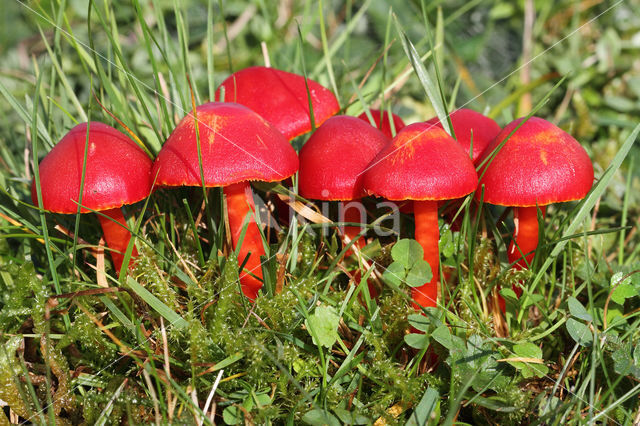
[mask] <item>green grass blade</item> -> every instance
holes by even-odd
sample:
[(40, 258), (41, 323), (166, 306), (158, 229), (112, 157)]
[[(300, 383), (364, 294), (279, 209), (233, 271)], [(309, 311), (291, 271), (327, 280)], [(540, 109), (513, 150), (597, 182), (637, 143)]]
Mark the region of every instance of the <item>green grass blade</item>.
[(181, 329), (188, 327), (188, 322), (165, 304), (131, 277), (127, 277), (127, 285), (143, 300), (155, 311), (167, 320), (174, 328)]
[[(453, 135), (452, 129), (450, 126), (445, 102), (443, 100), (439, 86), (432, 78), (429, 74), (414, 46), (411, 42), (396, 18), (395, 24), (402, 42), (403, 47), (420, 82), (437, 115), (445, 130), (448, 134)], [(431, 52), (435, 52), (432, 47)]]
[(334, 95), (335, 94), (339, 104), (340, 102), (339, 92), (337, 88), (336, 82), (335, 75), (332, 62), (332, 56), (329, 51), (325, 24), (324, 20), (323, 1), (319, 0), (318, 3), (318, 15), (320, 26), (320, 30), (322, 45), (323, 52), (329, 78)]
[(214, 61), (213, 51), (214, 47), (213, 15), (213, 0), (209, 0), (207, 8), (207, 35), (206, 52), (207, 78), (209, 89), (209, 101), (214, 101), (215, 99)]
[(631, 157), (630, 160), (629, 169), (628, 169), (622, 208), (621, 226), (622, 230), (621, 229), (619, 237), (618, 258), (618, 264), (624, 264), (624, 256), (625, 234), (625, 230), (629, 208), (629, 197), (632, 191), (632, 187), (631, 187), (634, 168), (634, 158), (636, 157)]

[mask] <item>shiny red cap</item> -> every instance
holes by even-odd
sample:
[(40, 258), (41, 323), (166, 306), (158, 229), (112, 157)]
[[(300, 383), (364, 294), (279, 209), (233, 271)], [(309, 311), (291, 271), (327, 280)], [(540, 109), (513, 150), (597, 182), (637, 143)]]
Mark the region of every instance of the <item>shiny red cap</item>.
[[(304, 77), (296, 74), (267, 67), (256, 66), (243, 69), (233, 74), (224, 80), (216, 92), (216, 100), (239, 103), (250, 108), (272, 124), (290, 140), (300, 135), (311, 131), (311, 125), (309, 107), (309, 94), (312, 102), (315, 126), (319, 127), (325, 120), (339, 112), (339, 105), (337, 99), (331, 91), (311, 79), (307, 79), (308, 89)], [(225, 90), (224, 99), (220, 99), (222, 86)]]
[[(110, 126), (99, 122), (80, 123), (71, 129), (53, 148), (44, 158), (39, 165), (39, 172), (43, 209), (58, 213), (71, 214), (77, 212), (81, 183), (87, 133), (87, 127), (89, 123), (89, 134), (84, 183), (81, 203), (83, 207), (81, 212), (88, 212), (87, 208), (100, 211), (138, 202), (149, 195), (151, 188), (151, 170), (152, 160), (136, 143), (122, 133)], [(31, 190), (33, 203), (37, 205), (37, 193), (34, 179)]]
[(362, 172), (375, 156), (390, 140), (381, 132), (367, 123), (355, 117), (341, 115), (330, 118), (315, 131), (300, 151), (299, 194), (305, 198), (321, 200), (349, 200), (358, 199), (366, 195), (362, 186)]
[[(295, 151), (283, 135), (264, 119), (247, 107), (234, 103), (211, 102), (196, 107), (205, 186), (223, 186), (244, 181), (256, 180), (270, 182), (282, 180), (294, 174), (298, 168), (298, 158)], [(177, 126), (164, 144), (153, 165), (152, 176), (157, 176), (156, 184), (163, 186), (198, 186), (202, 185), (198, 152), (195, 121), (193, 113), (189, 113)]]
[(414, 123), (403, 128), (396, 136), (375, 158), (368, 167), (364, 177), (364, 188), (367, 193), (396, 201), (405, 200), (442, 200), (460, 198), (474, 191), (477, 185), (477, 174), (468, 154), (443, 130), (425, 123)]
[[(472, 161), (476, 164), (478, 159), (489, 144), (501, 130), (500, 126), (492, 119), (470, 109), (459, 109), (452, 112), (450, 116), (456, 138), (459, 144), (469, 153), (471, 146), (471, 141), (473, 138), (473, 150)], [(425, 122), (443, 128), (437, 116)]]
[[(558, 202), (570, 201), (584, 198), (591, 188), (594, 180), (594, 173), (591, 161), (583, 147), (570, 135), (551, 123), (541, 118), (531, 117), (511, 136), (486, 168), (480, 184), (485, 186), (484, 201), (491, 204), (522, 207), (542, 206)], [(487, 148), (480, 161), (484, 160), (524, 119), (520, 118), (507, 125)], [(481, 192), (479, 187), (475, 197), (480, 198)]]

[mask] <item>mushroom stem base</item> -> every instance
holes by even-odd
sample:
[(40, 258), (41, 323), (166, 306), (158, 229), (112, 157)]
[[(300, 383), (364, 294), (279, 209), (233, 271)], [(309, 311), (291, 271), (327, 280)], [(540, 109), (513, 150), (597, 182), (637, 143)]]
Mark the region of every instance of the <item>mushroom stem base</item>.
[[(116, 208), (101, 211), (102, 215), (97, 215), (102, 228), (106, 244), (111, 249), (110, 253), (116, 272), (120, 273), (121, 267), (124, 260), (124, 255), (129, 244), (131, 236), (123, 214), (120, 208)], [(137, 257), (138, 253), (134, 245), (130, 258), (133, 259)]]
[[(512, 241), (510, 242), (507, 255), (509, 263), (514, 264), (514, 268), (519, 270), (523, 269), (527, 269), (533, 260), (538, 243), (538, 236), (539, 234), (537, 213), (538, 207), (514, 207), (514, 221), (515, 227)], [(506, 312), (506, 306), (505, 301), (500, 295), (498, 300), (502, 313)], [(522, 294), (522, 290), (518, 285), (513, 285), (512, 289), (519, 298)], [(539, 206), (543, 216), (545, 216), (546, 210), (546, 206)]]
[[(538, 243), (538, 237), (539, 231), (538, 226), (537, 207), (516, 207), (514, 210), (514, 222), (515, 226), (513, 238), (509, 246), (508, 253), (508, 259), (510, 263), (515, 263), (516, 269), (526, 269), (533, 259)], [(546, 211), (545, 206), (541, 206), (540, 208), (544, 217)]]
[[(263, 284), (262, 280), (263, 276), (260, 257), (265, 254), (262, 238), (255, 219), (255, 207), (251, 188), (248, 181), (225, 186), (223, 190), (226, 197), (227, 211), (234, 250), (241, 244), (238, 254), (238, 262), (241, 266), (244, 262), (244, 267), (240, 274), (240, 282), (243, 293), (251, 300), (255, 299)], [(246, 226), (246, 230), (241, 242), (242, 231)]]

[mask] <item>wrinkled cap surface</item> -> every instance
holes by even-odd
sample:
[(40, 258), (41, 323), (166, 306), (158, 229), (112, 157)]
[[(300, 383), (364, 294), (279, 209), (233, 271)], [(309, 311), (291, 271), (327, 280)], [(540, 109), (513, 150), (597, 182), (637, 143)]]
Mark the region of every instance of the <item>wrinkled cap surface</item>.
[[(298, 158), (295, 151), (283, 135), (264, 119), (247, 107), (233, 103), (210, 102), (196, 107), (205, 186), (223, 186), (244, 181), (256, 180), (269, 182), (280, 181), (294, 174), (298, 168)], [(163, 186), (200, 186), (202, 182), (200, 172), (198, 149), (198, 139), (196, 135), (196, 122), (191, 111), (176, 127), (163, 146), (154, 163), (152, 176), (157, 176), (156, 184)]]
[(323, 200), (349, 200), (358, 199), (365, 195), (362, 185), (362, 172), (375, 156), (390, 140), (383, 133), (366, 122), (355, 117), (341, 115), (330, 118), (318, 128), (305, 144), (300, 151), (299, 192), (304, 198)]
[[(391, 127), (391, 122), (389, 119), (389, 114), (387, 111), (383, 111), (376, 109), (370, 109), (370, 113), (374, 121), (377, 128), (389, 138), (394, 138), (393, 133)], [(391, 113), (396, 135), (405, 125), (405, 124), (401, 118), (395, 114)], [(365, 112), (364, 112), (357, 117), (369, 123), (370, 121)]]
[[(151, 188), (151, 172), (152, 160), (135, 142), (111, 126), (98, 122), (90, 122), (84, 183), (81, 202), (83, 207), (81, 212), (87, 212), (91, 210), (104, 210), (138, 202), (149, 195)], [(77, 212), (81, 184), (87, 132), (87, 123), (81, 123), (70, 130), (53, 148), (40, 163), (39, 170), (42, 200), (42, 208), (57, 213), (71, 214)], [(37, 205), (37, 193), (34, 179), (32, 186), (32, 201)]]
[[(237, 103), (247, 106), (272, 124), (290, 140), (300, 135), (311, 131), (311, 125), (309, 107), (309, 94), (312, 101), (315, 123), (316, 127), (320, 126), (324, 121), (338, 112), (339, 106), (336, 98), (332, 92), (315, 81), (308, 79), (308, 91), (304, 77), (296, 74), (267, 67), (255, 66), (238, 71), (227, 78), (216, 91), (216, 100)], [(221, 99), (221, 88), (224, 88), (224, 99)]]
[[(573, 137), (548, 121), (532, 116), (511, 136), (486, 168), (480, 184), (485, 186), (484, 201), (491, 204), (523, 207), (542, 206), (557, 202), (569, 201), (583, 198), (592, 187), (594, 176), (592, 163), (585, 150)], [(525, 119), (520, 118), (507, 125), (487, 148), (480, 161), (484, 160)], [(481, 192), (479, 187), (475, 197), (480, 198)]]
[(414, 123), (403, 128), (396, 136), (375, 158), (368, 167), (364, 177), (364, 186), (367, 193), (396, 201), (403, 200), (440, 200), (460, 198), (474, 191), (477, 185), (477, 174), (468, 154), (443, 129), (423, 123)]
[[(471, 143), (473, 140), (473, 149), (472, 160), (475, 164), (478, 159), (492, 140), (496, 137), (501, 130), (500, 126), (492, 119), (470, 109), (459, 109), (451, 112), (450, 117), (455, 135), (458, 142), (465, 150), (469, 155), (471, 148)], [(425, 122), (443, 128), (437, 116)]]

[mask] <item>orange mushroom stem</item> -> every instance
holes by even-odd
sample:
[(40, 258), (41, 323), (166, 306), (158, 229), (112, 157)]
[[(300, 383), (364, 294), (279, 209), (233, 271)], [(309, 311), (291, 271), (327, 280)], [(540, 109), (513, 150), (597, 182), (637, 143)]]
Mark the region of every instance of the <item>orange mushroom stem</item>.
[(262, 238), (255, 217), (255, 207), (252, 190), (248, 181), (225, 186), (223, 190), (226, 197), (228, 218), (234, 250), (238, 247), (243, 230), (246, 224), (246, 230), (238, 254), (238, 261), (239, 265), (245, 264), (240, 274), (240, 282), (243, 293), (251, 300), (255, 300), (262, 285), (263, 276), (260, 257), (265, 254)]
[[(130, 242), (131, 236), (123, 214), (120, 208), (114, 208), (101, 211), (102, 214), (98, 216), (103, 232), (107, 247), (113, 250), (110, 253), (116, 271), (120, 271), (124, 259), (124, 255)], [(131, 260), (136, 258), (138, 254), (135, 244), (130, 257)]]
[[(537, 207), (514, 207), (514, 221), (515, 227), (513, 237), (508, 250), (508, 261), (513, 264), (518, 269), (527, 269), (533, 260), (538, 243), (538, 236), (539, 232), (538, 227)], [(523, 290), (514, 286), (514, 291), (519, 298)], [(545, 216), (546, 206), (540, 206), (543, 216)]]
[(438, 202), (426, 200), (424, 201), (414, 201), (415, 235), (416, 241), (422, 246), (424, 253), (423, 259), (429, 264), (432, 272), (432, 277), (430, 281), (419, 287), (412, 288), (412, 296), (415, 308), (424, 307), (435, 307), (437, 304), (437, 298), (439, 282), (439, 251)]
[[(344, 233), (348, 238), (351, 241), (355, 240), (350, 249), (346, 252), (345, 256), (350, 256), (354, 254), (352, 247), (356, 247), (359, 251), (363, 249), (365, 245), (365, 241), (364, 238), (359, 238), (359, 234), (363, 231), (361, 226), (354, 226), (344, 225)], [(360, 210), (352, 207), (353, 208), (347, 208), (344, 212), (344, 222), (351, 223), (361, 223), (362, 219)]]

